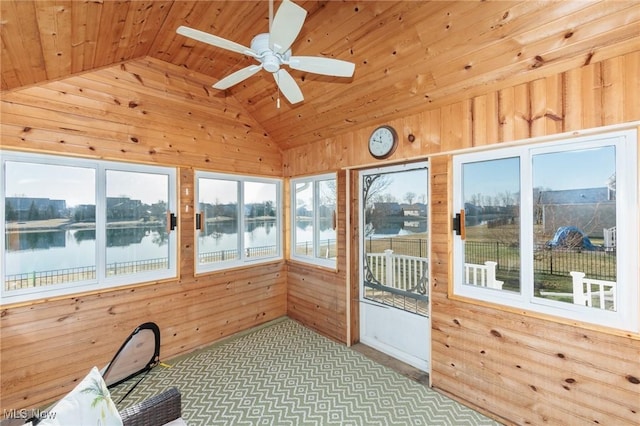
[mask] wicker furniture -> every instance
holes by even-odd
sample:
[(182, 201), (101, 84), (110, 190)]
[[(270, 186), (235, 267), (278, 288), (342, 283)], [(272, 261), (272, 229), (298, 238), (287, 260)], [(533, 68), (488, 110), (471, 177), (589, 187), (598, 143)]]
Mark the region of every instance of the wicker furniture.
[[(176, 388), (171, 388), (142, 402), (120, 411), (120, 415), (123, 422), (123, 426), (160, 426), (175, 421), (172, 425), (187, 425), (181, 418), (181, 395)], [(7, 418), (0, 421), (0, 426), (15, 426), (24, 425), (27, 419), (23, 418)]]
[(171, 388), (159, 394), (142, 402), (120, 411), (124, 426), (159, 426), (181, 418), (181, 395), (176, 388)]

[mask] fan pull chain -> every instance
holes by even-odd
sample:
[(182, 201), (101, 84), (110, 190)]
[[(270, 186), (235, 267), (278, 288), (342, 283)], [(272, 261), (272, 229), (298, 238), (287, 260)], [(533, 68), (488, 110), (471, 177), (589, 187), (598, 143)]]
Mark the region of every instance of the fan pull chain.
[(276, 105), (277, 109), (280, 109), (280, 88), (279, 79), (279, 75), (277, 72), (275, 75), (276, 79), (277, 93)]

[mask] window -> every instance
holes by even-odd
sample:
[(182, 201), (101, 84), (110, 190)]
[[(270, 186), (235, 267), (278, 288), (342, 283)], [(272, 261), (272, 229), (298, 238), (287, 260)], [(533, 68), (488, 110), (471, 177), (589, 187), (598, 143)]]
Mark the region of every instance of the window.
[(281, 239), (281, 181), (274, 179), (247, 177), (242, 177), (204, 172), (196, 172), (196, 195), (198, 202), (196, 220), (199, 231), (196, 236), (197, 254), (196, 271), (199, 273), (264, 261), (282, 258)]
[(637, 135), (635, 129), (524, 146), (454, 156), (454, 211), (459, 212), (463, 225), (454, 240), (454, 294), (605, 326), (638, 332), (638, 204)]
[(292, 228), (291, 257), (294, 259), (319, 265), (335, 268), (337, 252), (336, 227), (336, 174), (331, 174), (316, 176), (291, 180), (291, 210)]
[(167, 226), (168, 211), (176, 211), (176, 182), (175, 169), (40, 155), (2, 152), (2, 196), (3, 222), (2, 261), (3, 269), (2, 302), (8, 303), (175, 277), (177, 253), (176, 235)]

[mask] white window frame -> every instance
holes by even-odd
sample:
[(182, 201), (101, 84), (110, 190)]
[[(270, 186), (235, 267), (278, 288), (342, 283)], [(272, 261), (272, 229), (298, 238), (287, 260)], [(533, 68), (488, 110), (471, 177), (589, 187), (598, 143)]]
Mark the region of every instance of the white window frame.
[[(638, 193), (638, 139), (636, 127), (624, 130), (584, 132), (583, 136), (560, 135), (542, 140), (529, 140), (515, 146), (461, 154), (453, 156), (453, 211), (457, 212), (464, 208), (462, 196), (462, 166), (466, 163), (515, 157), (520, 157), (520, 204), (521, 208), (520, 245), (520, 293), (464, 284), (464, 246), (460, 236), (453, 235), (453, 295), (462, 297), (558, 317), (574, 321), (638, 333), (640, 329), (639, 316), (639, 294), (638, 271), (639, 252), (638, 243), (639, 236)], [(533, 213), (532, 178), (532, 159), (534, 155), (552, 152), (593, 148), (613, 144), (616, 148), (616, 226), (626, 231), (617, 233), (617, 272), (616, 311), (593, 308), (534, 296), (533, 281)]]
[[(95, 262), (96, 278), (92, 280), (77, 281), (50, 286), (42, 286), (9, 291), (5, 290), (3, 274), (0, 289), (1, 304), (15, 303), (113, 288), (122, 286), (177, 278), (177, 261), (178, 235), (177, 228), (168, 232), (169, 266), (165, 269), (118, 275), (110, 277), (106, 276), (106, 171), (120, 171), (168, 175), (168, 197), (167, 204), (168, 212), (177, 212), (177, 174), (175, 168), (106, 161), (9, 151), (0, 151), (0, 159), (3, 181), (6, 171), (5, 165), (7, 161), (47, 165), (87, 168), (95, 170), (95, 174), (96, 246)], [(0, 193), (1, 199), (0, 214), (2, 218), (0, 226), (3, 235), (6, 235), (5, 206), (5, 186), (1, 184)], [(0, 244), (0, 264), (5, 271), (6, 251), (6, 242), (4, 236)]]
[[(290, 181), (290, 214), (291, 220), (290, 227), (291, 231), (290, 240), (291, 247), (290, 254), (291, 259), (298, 261), (329, 268), (336, 269), (336, 258), (328, 258), (321, 256), (319, 243), (320, 223), (319, 207), (320, 205), (319, 182), (333, 180), (336, 182), (336, 193), (337, 191), (337, 173), (330, 173), (325, 174), (298, 178), (292, 178)], [(297, 245), (296, 234), (296, 213), (297, 209), (296, 202), (296, 193), (295, 191), (296, 185), (302, 183), (308, 183), (312, 185), (313, 191), (313, 215), (312, 219), (313, 229), (313, 255), (307, 255), (298, 254), (296, 250)], [(336, 204), (337, 202), (337, 192), (336, 194)], [(337, 233), (336, 235), (336, 245), (337, 243)]]
[[(256, 264), (271, 262), (283, 259), (282, 236), (282, 213), (283, 209), (282, 196), (282, 179), (230, 174), (202, 171), (195, 171), (195, 192), (196, 214), (201, 216), (200, 205), (200, 197), (199, 178), (231, 181), (238, 182), (238, 209), (237, 216), (238, 230), (237, 234), (238, 242), (239, 258), (235, 259), (203, 264), (199, 263), (198, 259), (200, 252), (200, 245), (199, 238), (200, 230), (196, 228), (195, 239), (195, 245), (196, 249), (194, 258), (196, 274), (201, 274), (216, 271)], [(271, 255), (253, 256), (247, 256), (244, 240), (245, 219), (244, 214), (245, 196), (245, 183), (259, 183), (274, 184), (276, 187), (276, 225), (277, 229), (276, 236), (276, 247), (275, 254)]]

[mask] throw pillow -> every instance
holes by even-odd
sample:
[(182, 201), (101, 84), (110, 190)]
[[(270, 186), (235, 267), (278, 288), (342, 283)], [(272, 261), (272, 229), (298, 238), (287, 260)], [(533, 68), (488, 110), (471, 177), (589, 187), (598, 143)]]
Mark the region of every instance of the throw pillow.
[(47, 417), (37, 424), (40, 426), (67, 426), (71, 425), (84, 426), (123, 426), (122, 420), (116, 407), (112, 400), (106, 385), (97, 367), (93, 367), (87, 376), (68, 394), (50, 409)]

